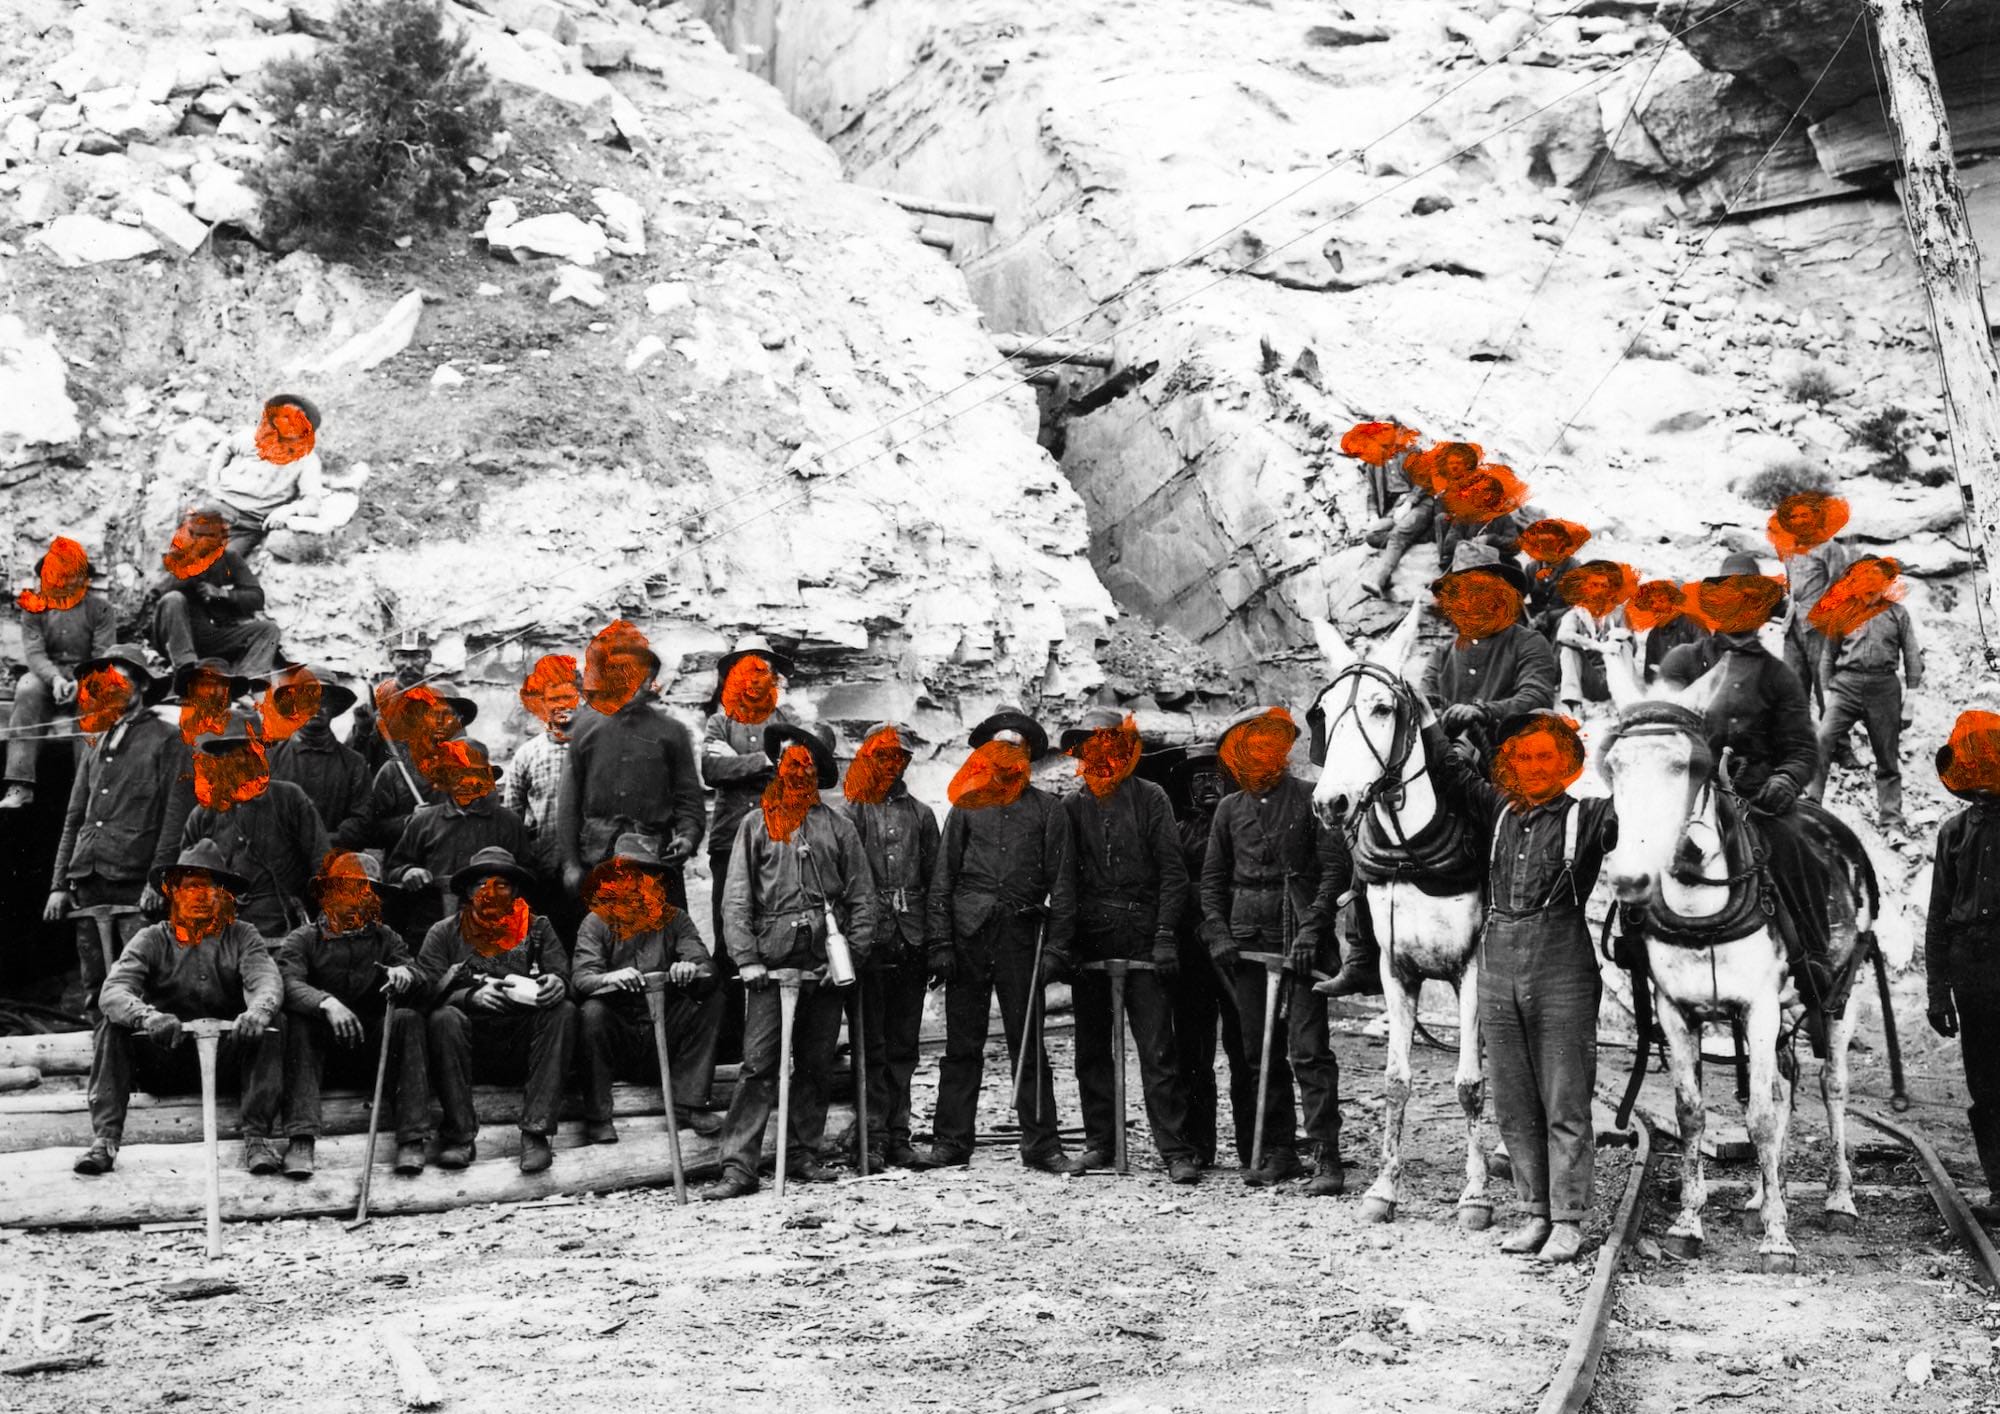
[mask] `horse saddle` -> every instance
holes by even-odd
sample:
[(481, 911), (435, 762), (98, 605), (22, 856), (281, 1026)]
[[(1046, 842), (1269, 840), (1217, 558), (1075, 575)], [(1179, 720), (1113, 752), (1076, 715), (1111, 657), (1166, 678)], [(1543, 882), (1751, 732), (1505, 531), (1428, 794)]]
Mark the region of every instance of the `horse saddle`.
[(1441, 811), (1417, 834), (1400, 840), (1392, 837), (1379, 816), (1371, 809), (1362, 821), (1351, 846), (1354, 879), (1361, 884), (1378, 884), (1396, 881), (1412, 884), (1428, 896), (1450, 896), (1476, 891), (1483, 885), (1488, 862), (1469, 821), (1456, 813)]

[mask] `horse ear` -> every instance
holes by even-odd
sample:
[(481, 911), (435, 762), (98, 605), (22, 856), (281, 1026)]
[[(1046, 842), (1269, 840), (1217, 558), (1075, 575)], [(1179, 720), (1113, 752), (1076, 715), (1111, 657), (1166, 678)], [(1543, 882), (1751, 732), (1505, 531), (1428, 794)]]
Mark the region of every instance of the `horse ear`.
[(1377, 664), (1401, 676), (1413, 653), (1420, 628), (1423, 606), (1414, 604), (1409, 612), (1391, 636), (1381, 644), (1371, 656)]
[(1615, 651), (1605, 654), (1603, 660), (1607, 687), (1614, 706), (1621, 712), (1646, 699), (1646, 692), (1640, 681), (1632, 649), (1629, 643), (1622, 643)]
[(1667, 695), (1667, 700), (1688, 708), (1698, 714), (1704, 713), (1723, 684), (1722, 661), (1718, 663), (1694, 681)]
[(1337, 674), (1354, 662), (1357, 656), (1354, 650), (1329, 620), (1313, 620), (1313, 628), (1318, 644), (1331, 673)]

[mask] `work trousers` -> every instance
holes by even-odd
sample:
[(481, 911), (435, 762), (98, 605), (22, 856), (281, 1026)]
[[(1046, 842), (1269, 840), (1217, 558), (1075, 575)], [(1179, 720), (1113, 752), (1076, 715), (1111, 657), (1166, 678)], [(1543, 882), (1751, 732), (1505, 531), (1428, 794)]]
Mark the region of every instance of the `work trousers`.
[(1902, 687), (1896, 673), (1838, 670), (1832, 679), (1819, 732), (1819, 763), (1810, 796), (1815, 800), (1822, 799), (1835, 752), (1856, 723), (1863, 724), (1874, 756), (1878, 806), (1888, 811), (1893, 799), (1894, 813), (1901, 814), (1900, 738), (1901, 734)]
[(187, 592), (175, 590), (161, 594), (153, 618), (154, 642), (176, 668), (208, 656), (227, 660), (237, 671), (258, 674), (269, 672), (279, 648), (280, 630), (274, 623), (261, 617), (240, 618), (215, 616)]
[(926, 994), (926, 969), (920, 952), (905, 961), (868, 965), (859, 972), (858, 1003), (863, 1009), (870, 1149), (879, 1150), (888, 1145), (908, 1145), (911, 1133), (910, 1086), (918, 1061), (921, 1026)]
[[(1133, 970), (1124, 979), (1126, 1018), (1138, 1053), (1142, 1089), (1155, 1148), (1166, 1163), (1197, 1158), (1186, 1136), (1187, 1103), (1178, 1072), (1171, 1003), (1166, 986), (1154, 970)], [(1102, 971), (1080, 970), (1072, 989), (1075, 1030), (1075, 1064), (1087, 1147), (1108, 1155), (1115, 1153), (1116, 1132), (1124, 1117), (1117, 1113), (1114, 1077), (1123, 1060), (1124, 1038), (1113, 1033), (1112, 979)]]
[[(57, 704), (52, 688), (32, 671), (17, 679), (9, 723), (9, 734), (5, 756), (4, 779), (9, 784), (36, 784), (39, 757), (43, 747), (53, 741), (64, 740), (51, 734), (50, 727), (60, 717), (75, 717), (75, 698), (66, 704)], [(69, 743), (81, 761), (84, 748), (83, 738), (79, 735), (69, 739)]]
[[(781, 1048), (782, 1013), (779, 987), (774, 984), (747, 994), (742, 1066), (720, 1138), (725, 1177), (756, 1180), (766, 1128), (776, 1107)], [(793, 1028), (787, 1163), (793, 1165), (816, 1157), (825, 1129), (829, 1087), (845, 1005), (841, 989), (808, 983), (800, 986)]]
[[(365, 1029), (361, 1043), (351, 1046), (340, 1044), (323, 1012), (289, 1015), (285, 1063), (287, 1135), (317, 1138), (322, 1132), (322, 1085), (326, 1078), (365, 1090), (372, 1096), (382, 1039), (383, 1009), (378, 1006), (371, 1011), (355, 1010)], [(395, 1114), (397, 1143), (424, 1143), (430, 1136), (430, 1090), (424, 1014), (407, 1006), (393, 1008), (390, 1075), (385, 1077), (384, 1098)]]
[[(660, 1081), (657, 1047), (644, 994), (615, 993), (590, 997), (579, 1005), (580, 1047), (584, 1086), (584, 1116), (590, 1122), (607, 1122), (613, 1118), (612, 1086), (615, 1080), (654, 1085)], [(683, 989), (669, 986), (665, 992), (664, 1018), (670, 1066), (674, 1074), (673, 1098), (677, 1111), (709, 1108), (720, 998), (714, 994), (698, 999)]]
[[(134, 1082), (153, 1094), (200, 1093), (200, 1069), (196, 1041), (185, 1034), (171, 1051), (155, 1044), (142, 1032), (100, 1019), (95, 1027), (93, 1057), (86, 1096), (94, 1135), (113, 1144), (120, 1143)], [(276, 1138), (283, 1090), (287, 1018), (280, 1012), (268, 1030), (246, 1044), (227, 1031), (218, 1038), (217, 1087), (220, 1094), (227, 1076), (237, 1076), (240, 1131), (244, 1138)]]
[(708, 856), (711, 874), (711, 934), (712, 958), (718, 981), (718, 1038), (715, 1053), (717, 1062), (728, 1063), (742, 1059), (747, 1001), (743, 990), (732, 982), (739, 971), (724, 942), (723, 903), (731, 849), (710, 849)]
[(577, 1018), (576, 1004), (566, 999), (551, 1006), (525, 1011), (472, 1013), (447, 1004), (430, 1014), (427, 1027), (432, 1078), (444, 1111), (439, 1141), (448, 1147), (474, 1141), (478, 1127), (473, 1097), (475, 1067), (481, 1083), (525, 1082), (518, 1128), (524, 1133), (551, 1137), (556, 1130), (564, 1081), (574, 1047)]
[(1954, 969), (1952, 992), (1959, 1020), (1962, 1056), (1971, 1103), (1968, 1115), (1976, 1149), (1989, 1189), (2000, 1202), (2000, 956), (1989, 948), (1981, 966)]
[[(1310, 983), (1286, 974), (1277, 993), (1281, 1014), (1272, 1038), (1264, 1129), (1266, 1160), (1274, 1152), (1297, 1149), (1301, 1109), (1306, 1141), (1337, 1151), (1341, 1124), (1338, 1089), (1339, 1067), (1330, 1042), (1326, 999), (1312, 991)], [(1233, 980), (1240, 1031), (1254, 1065), (1260, 1062), (1266, 1006), (1267, 973), (1261, 964), (1238, 962)], [(1246, 1141), (1239, 1135), (1239, 1151)]]
[(961, 1160), (972, 1152), (992, 999), (998, 994), (1009, 1060), (1008, 1084), (1024, 1043), (1033, 1045), (1020, 1092), (1012, 1097), (1019, 1127), (1019, 1151), (1024, 1160), (1061, 1153), (1052, 1078), (1042, 1035), (1041, 987), (1035, 973), (1036, 916), (996, 912), (974, 936), (955, 941), (955, 971), (946, 988), (946, 1050), (940, 1064), (939, 1087), (933, 1123), (935, 1146), (940, 1156)]
[(1563, 906), (1520, 920), (1489, 913), (1481, 945), (1478, 998), (1489, 1088), (1512, 1167), (1518, 1197), (1532, 1215), (1559, 1221), (1582, 1221), (1589, 1216), (1595, 1163), (1591, 1108), (1596, 1068), (1596, 1023), (1601, 984), (1581, 910)]
[(1241, 1165), (1249, 1165), (1255, 1113), (1256, 1066), (1246, 1055), (1237, 1008), (1233, 996), (1225, 1002), (1225, 988), (1196, 929), (1186, 927), (1178, 940), (1179, 970), (1167, 987), (1172, 1000), (1176, 1060), (1187, 1108), (1185, 1136), (1203, 1167), (1215, 1163), (1218, 1144), (1218, 1089), (1215, 1060), (1218, 1025), (1229, 1070), (1228, 1087), (1237, 1156)]
[[(85, 1000), (85, 1015), (94, 1025), (99, 1017), (98, 996), (106, 975), (99, 920), (89, 916), (73, 916), (76, 949)], [(80, 908), (122, 904), (137, 907), (145, 886), (143, 880), (108, 880), (94, 874), (68, 880), (72, 915)], [(148, 921), (136, 912), (111, 918), (114, 959)]]

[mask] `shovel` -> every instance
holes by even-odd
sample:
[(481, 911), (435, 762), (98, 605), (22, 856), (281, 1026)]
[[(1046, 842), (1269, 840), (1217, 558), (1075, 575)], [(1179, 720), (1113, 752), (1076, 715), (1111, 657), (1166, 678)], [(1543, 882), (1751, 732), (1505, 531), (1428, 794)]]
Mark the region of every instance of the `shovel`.
[(787, 1182), (793, 1029), (801, 985), (812, 975), (802, 968), (773, 969), (770, 975), (779, 988), (780, 1016), (780, 1047), (778, 1087), (778, 1131), (776, 1155), (775, 1189), (778, 1199), (784, 1198)]
[(1276, 953), (1244, 952), (1239, 954), (1240, 961), (1260, 964), (1266, 971), (1265, 1003), (1258, 1069), (1257, 1109), (1253, 1135), (1251, 1165), (1252, 1171), (1261, 1169), (1265, 1134), (1265, 1116), (1280, 989), (1286, 966), (1286, 956)]
[(672, 1092), (673, 1088), (666, 1030), (664, 990), (667, 984), (667, 974), (661, 970), (643, 973), (646, 1004), (650, 1014), (663, 1096), (663, 1112), (668, 1138), (670, 1162), (677, 1204), (684, 1206), (688, 1202), (684, 1164)]
[(73, 916), (91, 918), (95, 922), (107, 976), (114, 966), (118, 949), (116, 943), (116, 920), (121, 917), (138, 915), (141, 911), (137, 906), (124, 904), (99, 904), (72, 909)]

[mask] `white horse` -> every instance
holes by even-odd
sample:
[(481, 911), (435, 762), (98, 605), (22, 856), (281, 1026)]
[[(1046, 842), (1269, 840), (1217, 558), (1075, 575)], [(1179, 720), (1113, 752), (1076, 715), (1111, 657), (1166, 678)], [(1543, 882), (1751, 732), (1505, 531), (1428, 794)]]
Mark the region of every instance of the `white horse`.
[[(1620, 901), (1645, 907), (1645, 949), (1674, 1080), (1682, 1156), (1681, 1207), (1667, 1234), (1669, 1247), (1686, 1257), (1699, 1254), (1706, 1190), (1701, 1146), (1706, 1118), (1700, 1073), (1702, 1027), (1707, 1022), (1740, 1019), (1746, 1032), (1750, 1075), (1747, 1122), (1760, 1173), (1744, 1209), (1761, 1211), (1763, 1234), (1759, 1249), (1766, 1270), (1791, 1270), (1797, 1254), (1788, 1234), (1781, 1164), (1798, 1071), (1789, 1047), (1779, 1048), (1786, 1003), (1797, 1006), (1784, 946), (1757, 904), (1757, 878), (1722, 806), (1717, 773), (1695, 704), (1706, 699), (1707, 678), (1687, 689), (1681, 700), (1639, 703), (1628, 663), (1612, 667), (1614, 691), (1625, 711), (1606, 741), (1600, 763), (1617, 809), (1618, 839), (1605, 870)], [(1831, 894), (1833, 975), (1851, 979), (1866, 958), (1879, 897), (1871, 866), (1852, 832), (1822, 816), (1820, 849), (1834, 866)], [(1846, 1007), (1829, 1030), (1828, 1057), (1820, 1076), (1830, 1133), (1830, 1171), (1824, 1210), (1829, 1228), (1849, 1231), (1857, 1221), (1846, 1142), (1847, 1048), (1858, 1020), (1862, 992), (1850, 986)]]
[(1459, 1200), (1459, 1223), (1470, 1231), (1490, 1225), (1489, 1163), (1478, 1134), (1483, 1102), (1481, 1035), (1478, 1016), (1476, 952), (1484, 919), (1486, 858), (1477, 850), (1469, 888), (1440, 894), (1426, 891), (1425, 844), (1456, 825), (1443, 816), (1429, 777), (1419, 726), (1423, 706), (1403, 672), (1416, 638), (1420, 611), (1413, 610), (1393, 636), (1361, 659), (1328, 623), (1316, 627), (1333, 679), (1316, 700), (1311, 714), (1324, 730), (1324, 758), (1313, 801), (1324, 822), (1335, 819), (1343, 805), (1363, 816), (1354, 823), (1396, 846), (1408, 841), (1418, 848), (1387, 851), (1407, 863), (1384, 882), (1367, 884), (1366, 896), (1377, 940), (1388, 1025), (1381, 1168), (1362, 1200), (1362, 1214), (1371, 1221), (1392, 1222), (1398, 1206), (1404, 1120), (1411, 1089), (1411, 1056), (1421, 984), (1429, 978), (1451, 983), (1459, 998), (1460, 1026), (1456, 1089), (1465, 1116), (1466, 1183)]

